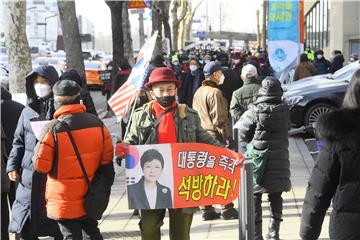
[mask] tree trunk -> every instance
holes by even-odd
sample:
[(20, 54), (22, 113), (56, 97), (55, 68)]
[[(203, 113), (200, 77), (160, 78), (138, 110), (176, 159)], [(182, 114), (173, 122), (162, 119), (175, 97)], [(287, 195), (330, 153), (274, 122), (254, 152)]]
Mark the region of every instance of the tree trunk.
[(124, 41), (123, 37), (122, 18), (122, 12), (123, 4), (121, 1), (117, 1), (105, 0), (106, 4), (109, 6), (111, 13), (112, 36), (113, 48), (113, 60), (112, 81), (112, 85), (113, 87), (112, 92), (113, 94), (116, 86), (116, 78), (121, 61), (125, 58), (124, 55)]
[(30, 72), (32, 68), (30, 52), (27, 38), (26, 33), (26, 1), (21, 1), (7, 0), (4, 5), (5, 7), (5, 41), (8, 58), (9, 65), (10, 69), (9, 78), (9, 88), (12, 93), (25, 93), (25, 81), (26, 75)]
[(122, 24), (124, 40), (124, 56), (128, 61), (132, 66), (134, 63), (133, 48), (132, 44), (131, 29), (131, 25), (129, 19), (128, 6), (129, 2), (128, 1), (124, 1), (123, 4), (122, 11), (122, 17), (123, 21)]
[(171, 32), (171, 28), (169, 22), (169, 15), (170, 3), (172, 3), (168, 0), (164, 1), (162, 1), (160, 2), (160, 6), (162, 13), (162, 21), (164, 28), (164, 37), (169, 39), (170, 43), (170, 49), (172, 50)]
[(68, 69), (74, 69), (78, 72), (82, 79), (84, 84), (86, 84), (86, 78), (84, 65), (84, 61), (82, 55), (81, 41), (79, 32), (78, 23), (75, 6), (75, 1), (66, 1), (58, 0), (58, 7), (60, 18), (63, 37), (65, 50), (66, 54), (66, 58)]
[(179, 30), (181, 21), (182, 22), (186, 15), (187, 7), (185, 7), (184, 2), (185, 4), (186, 0), (172, 0), (170, 8), (170, 10), (172, 21), (172, 42), (173, 50), (175, 51), (179, 50), (179, 43), (178, 45), (180, 31)]
[(160, 4), (158, 0), (153, 0), (151, 6), (152, 4), (151, 10), (152, 8), (152, 33), (153, 35), (155, 31), (158, 31), (158, 36), (156, 40), (156, 43), (153, 55), (154, 56), (161, 54), (162, 54), (162, 12), (159, 6)]
[(200, 0), (198, 4), (197, 4), (193, 10), (191, 10), (191, 6), (189, 3), (189, 7), (188, 14), (186, 20), (185, 36), (184, 40), (189, 40), (193, 37), (191, 35), (192, 25), (193, 19), (196, 11), (199, 7), (202, 4), (203, 0)]
[(267, 49), (266, 43), (267, 35), (267, 6), (268, 2), (269, 1), (265, 0), (263, 2), (263, 15), (262, 32), (262, 47), (265, 52)]
[(260, 16), (259, 18), (260, 11), (258, 10), (256, 10), (257, 22), (257, 48), (260, 48), (261, 44), (260, 41), (261, 43), (261, 39), (260, 26)]

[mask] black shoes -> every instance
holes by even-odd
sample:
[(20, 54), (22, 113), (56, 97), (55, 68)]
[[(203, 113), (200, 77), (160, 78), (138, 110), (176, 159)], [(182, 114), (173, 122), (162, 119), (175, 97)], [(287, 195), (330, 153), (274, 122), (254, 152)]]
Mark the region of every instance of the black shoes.
[(204, 211), (202, 215), (203, 222), (204, 221), (215, 220), (220, 218), (221, 214), (222, 213), (218, 213), (214, 210), (210, 210), (212, 211)]
[(238, 219), (239, 215), (238, 211), (234, 208), (229, 208), (231, 209), (223, 210), (222, 217), (223, 220), (229, 220)]

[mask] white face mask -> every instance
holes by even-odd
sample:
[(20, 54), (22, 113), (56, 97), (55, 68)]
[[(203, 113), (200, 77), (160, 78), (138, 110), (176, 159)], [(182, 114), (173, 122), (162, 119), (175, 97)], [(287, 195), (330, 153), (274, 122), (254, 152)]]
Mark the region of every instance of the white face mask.
[(194, 65), (190, 65), (190, 67), (189, 67), (191, 71), (196, 71), (198, 68), (198, 66)]
[(318, 60), (319, 59), (322, 59), (323, 55), (317, 55)]
[(34, 84), (34, 86), (35, 92), (38, 97), (43, 98), (47, 96), (51, 93), (51, 89), (50, 85), (46, 84), (43, 84), (38, 83)]
[(225, 77), (226, 76), (222, 75), (219, 80), (219, 81), (218, 85), (222, 85), (224, 83)]
[(179, 65), (179, 63), (180, 62), (176, 61), (174, 62), (173, 63), (174, 67), (175, 66)]
[(237, 59), (233, 60), (234, 65), (235, 64), (237, 64), (241, 61), (238, 59)]

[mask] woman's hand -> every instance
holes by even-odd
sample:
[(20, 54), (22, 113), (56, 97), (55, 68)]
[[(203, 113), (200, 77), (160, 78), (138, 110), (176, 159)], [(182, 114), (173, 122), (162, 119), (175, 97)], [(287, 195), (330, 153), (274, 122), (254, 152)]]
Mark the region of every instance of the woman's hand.
[(12, 181), (18, 181), (20, 177), (16, 170), (12, 170), (14, 171), (10, 171), (8, 174), (9, 179)]

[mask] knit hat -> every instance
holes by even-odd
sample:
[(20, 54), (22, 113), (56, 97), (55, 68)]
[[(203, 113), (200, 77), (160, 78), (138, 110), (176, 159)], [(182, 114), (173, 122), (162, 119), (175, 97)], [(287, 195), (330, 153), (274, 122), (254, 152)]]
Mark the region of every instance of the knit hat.
[(258, 94), (262, 96), (276, 96), (281, 97), (283, 93), (283, 89), (282, 89), (280, 81), (277, 78), (273, 77), (267, 77), (262, 81), (262, 85), (260, 89), (259, 90)]
[(177, 88), (181, 87), (180, 86), (180, 81), (178, 81), (173, 70), (167, 67), (158, 67), (153, 70), (150, 75), (149, 80), (145, 85), (146, 88), (151, 88), (153, 84), (163, 82), (172, 82), (176, 84)]
[(213, 74), (215, 72), (219, 71), (219, 70), (221, 71), (222, 69), (220, 65), (213, 61), (212, 61), (208, 63), (204, 66), (203, 71), (203, 72), (205, 76), (209, 76)]
[(257, 70), (255, 66), (251, 64), (248, 64), (246, 65), (242, 68), (241, 75), (244, 77), (248, 79), (254, 77), (258, 76), (257, 75)]
[(72, 80), (62, 80), (57, 82), (56, 82), (54, 86), (53, 87), (53, 92), (54, 96), (75, 96), (80, 94), (81, 87), (74, 81)]
[(64, 80), (66, 79), (75, 81), (81, 88), (82, 86), (82, 80), (80, 76), (76, 70), (74, 69), (70, 69), (65, 72), (60, 76), (60, 80)]

